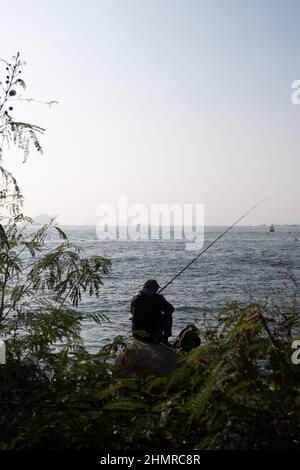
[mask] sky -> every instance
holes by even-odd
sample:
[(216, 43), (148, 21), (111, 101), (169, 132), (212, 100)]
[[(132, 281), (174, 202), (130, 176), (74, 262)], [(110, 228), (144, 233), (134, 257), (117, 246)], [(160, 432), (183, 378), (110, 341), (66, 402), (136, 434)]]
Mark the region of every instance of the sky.
[(244, 224), (300, 224), (300, 157), (300, 106), (292, 103), (292, 82), (300, 78), (300, 5), (299, 1), (197, 0), (77, 0), (16, 1), (12, 4), (1, 0), (0, 57), (8, 59), (19, 50), (27, 64), (22, 73), (27, 85), (26, 96), (40, 101), (57, 100), (58, 104), (50, 108), (45, 104), (23, 102), (16, 105), (13, 117), (35, 123), (47, 129), (41, 140), (44, 151), (43, 157), (32, 151), (26, 163), (22, 163), (22, 153), (13, 148), (4, 155), (4, 163), (16, 176), (25, 198), (24, 213), (33, 216), (40, 214), (56, 215), (62, 224), (96, 224), (98, 205), (105, 203), (116, 205), (120, 196), (125, 196), (129, 204), (204, 204), (206, 225), (229, 225), (257, 202), (267, 196), (268, 200), (247, 218)]

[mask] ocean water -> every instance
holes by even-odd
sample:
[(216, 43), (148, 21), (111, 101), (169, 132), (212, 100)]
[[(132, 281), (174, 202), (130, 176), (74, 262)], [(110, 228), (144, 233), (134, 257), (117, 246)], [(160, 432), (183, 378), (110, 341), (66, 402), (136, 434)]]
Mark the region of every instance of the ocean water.
[[(296, 277), (300, 281), (300, 226), (279, 226), (274, 233), (270, 233), (268, 226), (258, 227), (235, 227), (220, 240), (164, 291), (166, 298), (175, 306), (173, 336), (189, 321), (201, 321), (203, 314), (215, 314), (228, 302), (234, 300), (245, 302), (252, 300), (269, 301), (280, 303), (292, 298), (295, 287), (288, 274), (291, 267)], [(100, 312), (108, 316), (110, 321), (100, 326), (86, 320), (83, 326), (83, 335), (87, 349), (91, 352), (97, 352), (101, 346), (105, 345), (118, 335), (127, 335), (130, 331), (130, 304), (132, 296), (140, 289), (147, 278), (155, 278), (162, 286), (198, 253), (194, 251), (186, 251), (184, 240), (157, 240), (137, 241), (101, 240), (97, 239), (95, 227), (87, 226), (68, 226), (63, 228), (72, 241), (78, 244), (90, 255), (101, 255), (109, 257), (112, 262), (112, 271), (104, 279), (99, 298), (84, 297), (81, 306), (87, 313)], [(204, 247), (221, 233), (226, 227), (206, 227)]]

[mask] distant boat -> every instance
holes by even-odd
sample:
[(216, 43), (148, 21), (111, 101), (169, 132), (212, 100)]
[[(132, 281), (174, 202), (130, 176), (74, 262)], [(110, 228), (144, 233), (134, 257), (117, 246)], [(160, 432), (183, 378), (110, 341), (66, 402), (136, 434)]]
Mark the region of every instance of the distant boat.
[(271, 232), (275, 232), (275, 227), (272, 223), (269, 230)]

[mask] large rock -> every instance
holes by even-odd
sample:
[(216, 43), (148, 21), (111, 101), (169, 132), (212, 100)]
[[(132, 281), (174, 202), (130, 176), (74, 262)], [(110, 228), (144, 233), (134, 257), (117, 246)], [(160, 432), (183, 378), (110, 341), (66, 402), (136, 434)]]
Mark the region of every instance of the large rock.
[(176, 360), (178, 356), (178, 352), (173, 349), (161, 344), (147, 343), (133, 338), (127, 345), (118, 355), (115, 362), (115, 365), (119, 373), (124, 376), (134, 373), (144, 378), (151, 375), (160, 376), (165, 376), (176, 369)]

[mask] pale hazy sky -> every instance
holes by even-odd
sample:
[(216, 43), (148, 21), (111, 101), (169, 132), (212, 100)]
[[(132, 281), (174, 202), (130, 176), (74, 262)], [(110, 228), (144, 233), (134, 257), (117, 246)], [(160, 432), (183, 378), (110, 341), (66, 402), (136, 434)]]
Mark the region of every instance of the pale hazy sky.
[(59, 222), (71, 224), (95, 224), (98, 204), (106, 202), (116, 203), (119, 195), (127, 195), (129, 203), (204, 203), (207, 225), (228, 224), (265, 196), (272, 196), (266, 203), (247, 219), (246, 224), (277, 223), (300, 223), (300, 157), (300, 106), (291, 103), (291, 82), (300, 78), (300, 1), (160, 0), (38, 0), (7, 2), (1, 1), (0, 57), (8, 58), (19, 50), (27, 62), (23, 77), (27, 83), (27, 96), (42, 100), (56, 99), (60, 104), (50, 109), (46, 106), (25, 103), (14, 117), (29, 120), (46, 128), (47, 132), (43, 139), (44, 157), (32, 153), (27, 163), (22, 165), (22, 155), (14, 150), (4, 161), (15, 174), (26, 198), (25, 212), (33, 216), (42, 213), (59, 216)]

